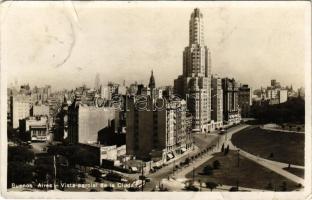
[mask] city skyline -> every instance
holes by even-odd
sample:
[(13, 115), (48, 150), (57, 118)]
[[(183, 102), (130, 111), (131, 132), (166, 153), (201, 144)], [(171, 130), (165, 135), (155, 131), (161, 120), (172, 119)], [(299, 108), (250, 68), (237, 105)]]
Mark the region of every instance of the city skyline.
[(207, 192), (293, 192), (305, 196), (310, 192), (309, 168), (311, 163), (307, 134), (311, 128), (308, 117), (312, 110), (309, 106), (310, 94), (305, 94), (309, 89), (309, 44), (310, 38), (307, 34), (311, 27), (304, 28), (309, 14), (306, 4), (269, 3), (263, 4), (243, 3), (239, 6), (230, 2), (168, 3), (153, 4), (134, 2), (98, 3), (72, 2), (33, 4), (8, 3), (2, 18), (5, 30), (1, 41), (3, 46), (1, 76), (5, 90), (2, 116), (7, 116), (0, 122), (4, 136), (4, 169), (5, 181), (1, 189), (12, 196), (19, 192), (30, 191), (48, 197), (50, 193), (87, 192), (205, 192), (203, 198), (210, 196)]
[[(5, 17), (6, 55), (3, 60), (8, 70), (8, 85), (18, 79), (19, 83), (29, 83), (33, 85), (51, 84), (53, 88), (60, 89), (64, 88), (71, 89), (84, 83), (93, 87), (96, 74), (100, 74), (101, 83), (105, 84), (109, 81), (121, 83), (126, 80), (127, 85), (134, 82), (147, 84), (150, 71), (154, 70), (156, 86), (173, 85), (173, 81), (182, 71), (183, 48), (188, 44), (188, 15), (197, 4), (181, 7), (160, 6), (155, 8), (134, 6), (129, 8), (121, 7), (108, 8), (102, 7), (82, 7), (80, 3), (75, 4), (75, 8), (66, 6), (42, 7), (35, 8), (30, 6), (26, 9), (15, 4), (11, 6)], [(269, 85), (271, 79), (277, 79), (284, 86), (292, 84), (295, 89), (304, 86), (305, 49), (304, 12), (305, 7), (297, 3), (295, 9), (292, 4), (280, 6), (260, 8), (251, 5), (243, 7), (227, 6), (210, 6), (203, 3), (198, 6), (203, 12), (205, 24), (205, 43), (211, 51), (212, 63), (212, 74), (218, 74), (222, 77), (233, 78), (242, 84), (248, 84), (254, 89)], [(46, 73), (37, 73), (43, 69)], [(16, 33), (17, 25), (20, 30)], [(108, 17), (115, 19), (110, 21)], [(28, 23), (22, 23), (22, 19)], [(290, 29), (289, 24), (293, 24)], [(135, 73), (130, 72), (135, 69)]]

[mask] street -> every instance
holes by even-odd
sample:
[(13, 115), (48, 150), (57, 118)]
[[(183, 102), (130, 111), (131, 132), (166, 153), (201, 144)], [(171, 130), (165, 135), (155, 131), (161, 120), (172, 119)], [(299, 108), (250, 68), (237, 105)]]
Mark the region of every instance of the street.
[[(229, 129), (227, 133), (220, 135), (216, 132), (208, 134), (204, 134), (198, 133), (194, 134), (195, 146), (194, 151), (190, 151), (180, 158), (152, 174), (147, 175), (152, 181), (147, 183), (144, 187), (144, 191), (150, 191), (156, 187), (160, 186), (164, 180), (167, 180), (173, 177), (176, 179), (185, 178), (185, 174), (186, 174), (195, 167), (197, 167), (211, 158), (213, 153), (220, 151), (221, 147), (223, 143), (231, 137), (227, 137), (227, 134), (232, 134), (248, 126), (244, 125), (239, 125)], [(189, 157), (189, 158), (196, 155), (200, 152), (206, 148), (211, 150), (208, 153), (201, 156), (195, 160), (190, 163), (188, 167), (182, 167), (182, 169), (178, 169), (174, 172), (174, 166), (179, 164), (182, 161)]]

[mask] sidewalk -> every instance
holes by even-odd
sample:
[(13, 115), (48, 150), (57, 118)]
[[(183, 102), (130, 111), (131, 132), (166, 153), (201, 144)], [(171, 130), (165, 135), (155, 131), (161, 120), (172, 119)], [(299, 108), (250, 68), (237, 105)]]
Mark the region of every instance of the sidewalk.
[(260, 128), (265, 130), (276, 131), (288, 133), (294, 133), (305, 134), (305, 132), (299, 131), (293, 131), (280, 129), (276, 128), (272, 128), (261, 126), (260, 127)]
[[(189, 179), (184, 178), (186, 179), (180, 178), (182, 179), (165, 179), (161, 182), (164, 186), (165, 187), (172, 191), (186, 191), (184, 190), (185, 186), (185, 182)], [(227, 192), (233, 187), (235, 187), (236, 186), (226, 185), (218, 185), (214, 190), (213, 188), (212, 192)], [(200, 191), (210, 192), (211, 190), (205, 186), (205, 183), (200, 184), (198, 181), (195, 181), (194, 184), (196, 187), (200, 188)], [(239, 191), (253, 191), (262, 192), (267, 191), (269, 190), (253, 189), (255, 188), (240, 187), (239, 185)]]

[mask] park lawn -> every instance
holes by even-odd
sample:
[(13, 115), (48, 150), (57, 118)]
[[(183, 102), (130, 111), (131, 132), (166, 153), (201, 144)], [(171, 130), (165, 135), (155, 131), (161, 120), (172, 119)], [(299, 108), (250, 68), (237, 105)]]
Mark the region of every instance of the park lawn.
[[(246, 158), (241, 155), (239, 156), (240, 160), (239, 169), (237, 164), (238, 158), (236, 151), (229, 151), (229, 154), (225, 156), (221, 153), (216, 153), (213, 158), (209, 160), (197, 168), (196, 168), (194, 172), (195, 176), (195, 181), (208, 182), (214, 182), (218, 184), (236, 186), (238, 179), (239, 181), (239, 186), (249, 188), (269, 190), (267, 187), (270, 182), (272, 186), (271, 190), (281, 191), (281, 186), (285, 180), (287, 191), (291, 191), (300, 188), (298, 188), (296, 183), (292, 181), (287, 179), (280, 175), (258, 164), (253, 161)], [(207, 165), (211, 165), (216, 159), (221, 163), (220, 169), (214, 169), (212, 175), (203, 175), (203, 168)], [(186, 175), (187, 178), (192, 179), (193, 175), (193, 172), (191, 172)]]
[[(276, 131), (265, 130), (258, 127), (252, 128), (249, 127), (240, 131), (236, 133), (232, 136), (232, 143), (236, 146), (250, 153), (260, 157), (276, 161), (298, 165), (304, 166), (304, 134), (296, 133), (288, 133), (284, 132)], [(270, 157), (271, 153), (273, 154), (273, 157)]]
[(304, 169), (296, 168), (291, 168), (293, 167), (289, 168), (285, 167), (287, 168), (282, 168), (285, 170), (293, 174), (302, 178), (304, 178)]

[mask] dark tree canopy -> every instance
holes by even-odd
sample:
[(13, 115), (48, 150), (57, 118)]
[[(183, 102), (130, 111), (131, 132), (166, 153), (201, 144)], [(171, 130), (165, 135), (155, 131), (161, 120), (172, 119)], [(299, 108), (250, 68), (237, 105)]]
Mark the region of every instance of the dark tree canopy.
[(268, 102), (263, 102), (260, 104), (254, 104), (251, 108), (251, 113), (252, 117), (256, 118), (262, 123), (266, 123), (270, 122), (275, 123), (290, 123), (288, 122), (297, 123), (304, 123), (305, 115), (305, 100), (299, 97), (297, 98), (292, 98), (287, 101), (287, 102), (279, 104), (271, 105), (270, 106)]
[(8, 159), (9, 163), (11, 161), (30, 162), (34, 159), (34, 153), (25, 147), (17, 146), (15, 147), (9, 147), (8, 150)]
[(217, 183), (213, 182), (206, 182), (206, 187), (210, 189), (211, 191), (217, 187), (219, 185)]
[(12, 161), (8, 163), (8, 174), (7, 172), (8, 178), (7, 176), (8, 183), (8, 187), (12, 187), (11, 186), (12, 183), (17, 184), (30, 184), (32, 183), (33, 173), (33, 167), (30, 165), (29, 164), (18, 161)]

